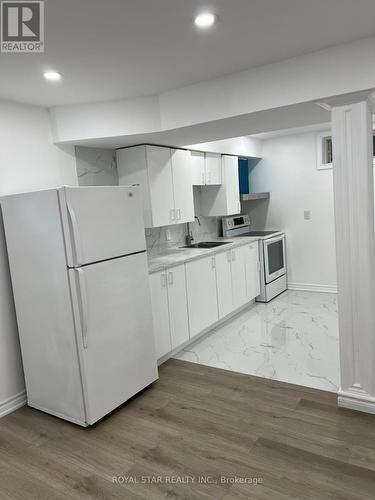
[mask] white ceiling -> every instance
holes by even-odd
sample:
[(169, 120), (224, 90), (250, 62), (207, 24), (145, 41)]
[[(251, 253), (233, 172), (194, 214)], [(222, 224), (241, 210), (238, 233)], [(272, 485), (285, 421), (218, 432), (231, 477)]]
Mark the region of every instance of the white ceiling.
[[(44, 106), (108, 100), (158, 94), (168, 90), (318, 50), (326, 47), (375, 35), (375, 0), (113, 0), (46, 0), (45, 49), (45, 54), (0, 54), (0, 97)], [(213, 29), (203, 32), (196, 29), (192, 22), (194, 15), (207, 8), (218, 15), (218, 23)], [(55, 69), (63, 74), (63, 81), (57, 84), (46, 83), (41, 74), (48, 69)]]

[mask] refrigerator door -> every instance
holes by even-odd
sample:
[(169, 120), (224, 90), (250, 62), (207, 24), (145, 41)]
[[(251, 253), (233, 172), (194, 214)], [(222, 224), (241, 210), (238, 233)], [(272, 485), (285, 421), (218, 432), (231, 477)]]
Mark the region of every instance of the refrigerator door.
[(136, 394), (158, 378), (153, 332), (150, 294), (148, 278), (146, 252), (86, 266), (82, 268), (69, 270), (76, 324), (77, 342), (79, 348), (88, 424), (92, 424)]
[(60, 204), (65, 238), (68, 267), (77, 267), (91, 263), (118, 257), (145, 250), (146, 246), (144, 231), (143, 215), (140, 196), (139, 186), (101, 186), (99, 187), (66, 187), (59, 189)]

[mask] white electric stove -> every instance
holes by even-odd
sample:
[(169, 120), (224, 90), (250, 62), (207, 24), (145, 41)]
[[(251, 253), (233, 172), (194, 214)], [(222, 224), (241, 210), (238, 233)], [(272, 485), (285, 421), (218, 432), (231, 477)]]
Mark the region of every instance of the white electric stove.
[(251, 230), (250, 221), (250, 217), (246, 214), (222, 218), (223, 236), (227, 238), (246, 237), (259, 237), (260, 277), (260, 285), (261, 293), (255, 300), (259, 302), (268, 302), (283, 292), (287, 289), (287, 275), (285, 245), (285, 232), (274, 230)]

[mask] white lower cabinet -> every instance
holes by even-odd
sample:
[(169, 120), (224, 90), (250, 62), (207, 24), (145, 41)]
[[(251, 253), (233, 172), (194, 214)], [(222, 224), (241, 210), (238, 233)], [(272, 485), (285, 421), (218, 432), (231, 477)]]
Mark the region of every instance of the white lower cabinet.
[(255, 297), (255, 295), (250, 297), (248, 293), (246, 277), (246, 267), (248, 267), (250, 276), (250, 270), (254, 268), (253, 263), (248, 263), (247, 258), (251, 256), (247, 246), (241, 246), (216, 255), (216, 261), (217, 290), (218, 298), (219, 319), (221, 319), (244, 305)]
[(230, 249), (183, 264), (150, 275), (150, 279), (156, 352), (159, 359), (197, 335), (255, 298), (260, 292), (260, 276), (258, 242), (254, 242)]
[(189, 328), (187, 308), (186, 286), (185, 273), (185, 265), (183, 264), (164, 271), (156, 273), (150, 275), (150, 283), (152, 303), (154, 332), (155, 338), (156, 354), (158, 359), (185, 342), (189, 339)]
[(152, 306), (153, 318), (153, 322), (155, 341), (156, 355), (158, 359), (172, 350), (171, 343), (169, 316), (168, 298), (167, 287), (167, 283), (166, 272), (162, 272), (154, 273), (149, 276), (150, 282)]
[(219, 319), (221, 319), (229, 314), (233, 311), (232, 277), (231, 264), (231, 250), (216, 254), (216, 270), (217, 284), (218, 306)]
[(186, 263), (186, 277), (190, 333), (190, 337), (193, 337), (211, 325), (218, 321), (217, 291), (216, 280), (215, 256), (209, 256), (201, 259)]
[(245, 265), (245, 254), (248, 247), (243, 246), (231, 249), (231, 257), (232, 279), (233, 303), (233, 308), (234, 310), (243, 306), (248, 302), (246, 286)]
[(254, 242), (254, 243), (246, 245), (245, 250), (245, 265), (246, 287), (246, 292), (247, 300), (252, 300), (260, 294), (260, 270), (259, 253), (259, 249), (258, 242)]
[(189, 327), (187, 305), (186, 283), (185, 274), (185, 265), (183, 264), (167, 270), (168, 292), (168, 299), (170, 323), (171, 341), (172, 349), (174, 349), (185, 342), (189, 339)]

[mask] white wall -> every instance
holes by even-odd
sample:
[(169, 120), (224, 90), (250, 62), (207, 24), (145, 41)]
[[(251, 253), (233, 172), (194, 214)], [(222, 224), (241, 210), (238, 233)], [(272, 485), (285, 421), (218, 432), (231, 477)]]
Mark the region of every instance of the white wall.
[[(253, 205), (249, 203), (244, 204), (244, 208), (248, 210), (253, 220), (253, 226), (259, 228), (280, 229), (286, 232), (287, 244), (288, 278), (291, 285), (308, 289), (317, 288), (331, 290), (336, 288), (336, 269), (334, 227), (333, 189), (332, 170), (316, 170), (316, 132), (277, 137), (263, 142), (263, 159), (255, 166), (250, 175), (251, 192), (271, 191), (271, 196), (269, 202), (260, 201)], [(304, 220), (304, 210), (311, 210), (311, 220)]]
[[(44, 109), (7, 102), (0, 100), (0, 196), (26, 191), (55, 187), (64, 184), (77, 185), (74, 151), (72, 147), (58, 147), (53, 145), (48, 111)], [(18, 337), (4, 236), (2, 224), (0, 222), (0, 415), (7, 401), (24, 391), (23, 374), (19, 348)]]

